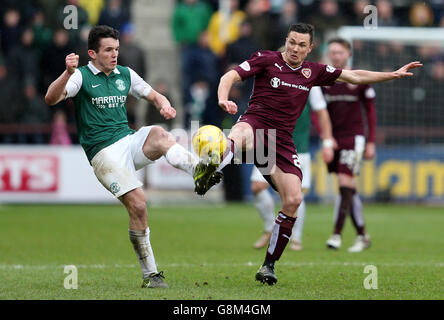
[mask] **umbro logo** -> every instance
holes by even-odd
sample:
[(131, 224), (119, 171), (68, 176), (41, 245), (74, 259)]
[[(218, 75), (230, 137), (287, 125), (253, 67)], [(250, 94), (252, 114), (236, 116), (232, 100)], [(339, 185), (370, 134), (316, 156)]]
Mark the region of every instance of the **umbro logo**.
[(284, 66), (281, 66), (276, 63), (274, 65), (278, 68), (279, 68), (281, 72), (283, 67)]
[(95, 88), (101, 85), (102, 84), (98, 84), (96, 85), (92, 85), (92, 88)]

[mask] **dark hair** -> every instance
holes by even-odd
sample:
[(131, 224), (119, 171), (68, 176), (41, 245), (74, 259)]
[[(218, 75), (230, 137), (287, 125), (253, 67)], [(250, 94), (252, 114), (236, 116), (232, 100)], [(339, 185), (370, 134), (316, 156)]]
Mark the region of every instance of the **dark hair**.
[(310, 24), (304, 23), (295, 23), (297, 24), (292, 24), (289, 28), (287, 35), (287, 36), (293, 31), (298, 33), (309, 34), (310, 36), (310, 45), (313, 41), (314, 35), (314, 26)]
[(346, 40), (342, 38), (334, 38), (328, 41), (328, 45), (332, 44), (333, 43), (337, 43), (343, 46), (350, 51), (351, 51), (351, 43)]
[(117, 40), (119, 39), (120, 32), (117, 30), (105, 25), (97, 25), (99, 26), (95, 26), (90, 30), (88, 38), (88, 50), (93, 50), (98, 53), (100, 46), (100, 40), (103, 38), (113, 38)]

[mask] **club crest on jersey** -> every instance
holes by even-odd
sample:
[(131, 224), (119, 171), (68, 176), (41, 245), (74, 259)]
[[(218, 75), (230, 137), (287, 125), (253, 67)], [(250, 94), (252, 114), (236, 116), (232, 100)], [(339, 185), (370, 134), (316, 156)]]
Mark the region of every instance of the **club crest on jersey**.
[(115, 83), (116, 83), (117, 87), (118, 90), (123, 91), (127, 88), (126, 87), (124, 81), (120, 79), (117, 79)]
[(275, 77), (273, 77), (270, 82), (271, 86), (274, 88), (280, 87), (279, 86), (281, 82), (281, 80), (279, 78)]
[(304, 74), (302, 75), (308, 79), (309, 77), (310, 79), (310, 77), (312, 73), (311, 69), (307, 68), (303, 68), (301, 71), (301, 73)]

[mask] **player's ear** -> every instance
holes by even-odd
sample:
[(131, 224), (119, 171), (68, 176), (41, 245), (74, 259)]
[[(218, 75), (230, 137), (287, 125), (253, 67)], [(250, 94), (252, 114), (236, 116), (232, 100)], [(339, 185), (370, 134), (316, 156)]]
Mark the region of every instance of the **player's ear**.
[(88, 54), (91, 59), (93, 60), (97, 59), (96, 58), (97, 53), (93, 50), (89, 49), (91, 50), (88, 50)]
[(313, 43), (312, 42), (309, 46), (308, 53), (310, 53), (312, 51), (313, 47)]

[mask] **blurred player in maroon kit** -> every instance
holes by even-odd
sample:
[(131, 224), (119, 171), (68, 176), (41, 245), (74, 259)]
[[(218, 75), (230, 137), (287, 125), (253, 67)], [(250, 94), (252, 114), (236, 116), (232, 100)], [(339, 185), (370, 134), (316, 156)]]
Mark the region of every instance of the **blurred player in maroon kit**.
[[(255, 53), (246, 61), (222, 76), (218, 89), (219, 106), (231, 114), (237, 114), (238, 106), (227, 98), (233, 83), (255, 76), (254, 87), (248, 110), (243, 114), (232, 128), (228, 137), (229, 147), (220, 164), (214, 165), (214, 171), (221, 169), (235, 159), (241, 158), (241, 153), (254, 150), (257, 157), (261, 147), (268, 151), (268, 162), (266, 166), (256, 158), (254, 162), (265, 178), (280, 195), (282, 207), (276, 218), (264, 263), (256, 274), (256, 280), (273, 285), (278, 281), (274, 271), (274, 264), (280, 257), (291, 236), (292, 228), (295, 222), (298, 208), (302, 200), (301, 186), (302, 176), (300, 165), (292, 137), (295, 124), (307, 101), (310, 89), (314, 86), (332, 85), (337, 81), (359, 84), (380, 82), (414, 75), (407, 70), (421, 66), (420, 62), (412, 62), (393, 72), (374, 72), (363, 70), (342, 70), (323, 64), (304, 61), (312, 49), (314, 27), (303, 22), (290, 26), (286, 39), (284, 52), (274, 51), (260, 51)], [(332, 156), (334, 140), (324, 141), (324, 145), (330, 145), (330, 151)], [(212, 186), (210, 177), (207, 185)]]
[[(362, 158), (367, 159), (373, 158), (375, 153), (375, 130), (376, 124), (375, 103), (375, 91), (369, 84), (357, 85), (342, 83), (337, 83), (332, 86), (314, 87), (310, 94), (310, 102), (315, 106), (327, 106), (332, 124), (333, 135), (337, 143), (333, 161), (328, 163), (328, 172), (337, 174), (339, 186), (339, 195), (335, 207), (335, 224), (332, 236), (328, 239), (326, 244), (328, 248), (337, 249), (341, 248), (341, 235), (346, 217), (349, 213), (358, 235), (353, 246), (348, 249), (349, 252), (360, 252), (370, 246), (370, 236), (366, 234), (361, 201), (356, 189), (357, 185), (355, 177), (358, 175)], [(329, 41), (328, 46), (328, 57), (334, 68), (348, 69), (347, 64), (351, 54), (351, 45), (345, 40), (338, 37)], [(362, 106), (366, 112), (368, 134), (366, 140)]]

